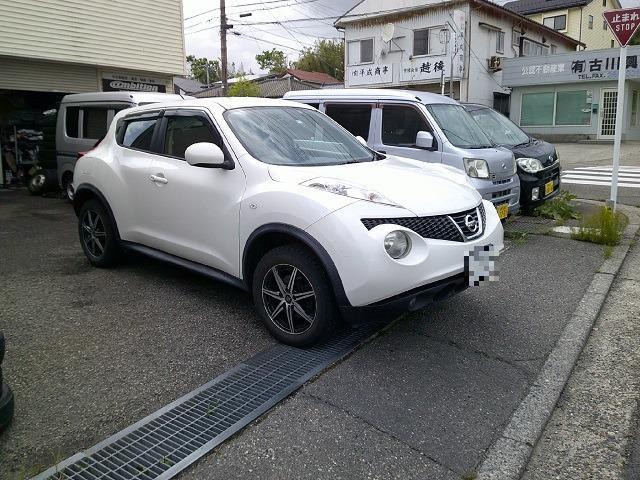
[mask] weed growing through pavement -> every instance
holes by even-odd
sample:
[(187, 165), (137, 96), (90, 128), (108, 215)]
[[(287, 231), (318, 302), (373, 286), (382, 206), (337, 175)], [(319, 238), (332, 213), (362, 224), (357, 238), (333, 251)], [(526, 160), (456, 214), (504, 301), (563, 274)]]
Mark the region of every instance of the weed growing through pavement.
[(504, 231), (504, 237), (513, 240), (514, 244), (518, 246), (521, 246), (525, 244), (527, 240), (527, 232), (513, 231)]
[[(609, 246), (614, 246), (619, 243), (622, 233), (628, 222), (626, 216), (603, 205), (596, 213), (586, 216), (582, 221), (579, 230), (571, 236), (575, 239), (594, 243)], [(605, 251), (605, 257), (608, 252)]]
[(556, 197), (547, 201), (533, 210), (533, 215), (551, 219), (559, 222), (570, 219), (576, 219), (580, 218), (580, 214), (570, 202), (577, 197), (574, 195), (566, 191), (561, 191)]
[(465, 472), (467, 473), (463, 473), (461, 477), (462, 480), (473, 480), (477, 479), (477, 473), (475, 472)]

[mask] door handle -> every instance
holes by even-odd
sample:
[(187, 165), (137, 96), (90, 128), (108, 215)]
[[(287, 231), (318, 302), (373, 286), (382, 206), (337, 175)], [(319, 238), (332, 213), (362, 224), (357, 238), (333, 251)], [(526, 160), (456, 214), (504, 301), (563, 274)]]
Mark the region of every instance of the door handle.
[(150, 175), (150, 180), (155, 183), (159, 183), (166, 184), (168, 183), (168, 178), (167, 180), (164, 176), (152, 175), (154, 174)]

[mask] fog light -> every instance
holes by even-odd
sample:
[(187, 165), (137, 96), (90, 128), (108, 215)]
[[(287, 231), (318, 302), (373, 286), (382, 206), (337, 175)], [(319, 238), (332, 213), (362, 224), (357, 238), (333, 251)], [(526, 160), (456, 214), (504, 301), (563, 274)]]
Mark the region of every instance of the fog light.
[(399, 259), (405, 257), (409, 252), (411, 248), (411, 241), (408, 235), (402, 231), (392, 231), (384, 238), (384, 247), (389, 256), (395, 259)]
[(539, 198), (539, 187), (536, 187), (532, 188), (531, 196), (531, 200), (534, 201), (538, 200)]

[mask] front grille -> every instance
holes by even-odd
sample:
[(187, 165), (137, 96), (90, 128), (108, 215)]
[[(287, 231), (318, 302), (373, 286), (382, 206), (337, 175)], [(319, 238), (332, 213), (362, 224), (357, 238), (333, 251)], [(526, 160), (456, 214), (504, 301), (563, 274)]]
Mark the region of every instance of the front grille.
[(511, 180), (509, 177), (508, 179), (498, 180), (493, 180), (493, 185), (498, 185), (505, 184), (511, 182)]
[[(393, 224), (401, 226), (411, 230), (415, 232), (424, 238), (462, 242), (475, 238), (482, 235), (484, 231), (486, 218), (486, 213), (482, 202), (478, 207), (462, 212), (450, 215), (442, 215), (423, 217), (376, 218), (366, 218), (361, 220), (364, 226), (369, 230), (379, 225), (386, 224)], [(480, 223), (479, 228), (474, 232), (468, 227), (466, 221), (468, 215), (472, 226), (474, 221)], [(480, 213), (480, 220), (478, 217), (478, 210)]]
[(500, 198), (503, 197), (507, 196), (511, 194), (511, 189), (508, 189), (506, 190), (494, 192), (492, 194), (492, 199)]

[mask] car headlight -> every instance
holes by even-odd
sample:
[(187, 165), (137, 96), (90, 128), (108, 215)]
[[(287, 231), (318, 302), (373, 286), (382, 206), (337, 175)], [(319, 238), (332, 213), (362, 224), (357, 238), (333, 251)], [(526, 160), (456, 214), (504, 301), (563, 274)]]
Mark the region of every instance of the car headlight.
[(411, 241), (409, 236), (404, 231), (396, 230), (387, 234), (384, 240), (384, 248), (389, 256), (394, 259), (400, 259), (406, 256), (409, 252), (411, 248)]
[(530, 158), (519, 158), (517, 161), (518, 165), (526, 172), (531, 173), (536, 173), (544, 168), (542, 164), (538, 159)]
[(512, 159), (513, 169), (512, 174), (515, 175), (517, 174), (517, 164), (515, 156), (512, 151)]
[(464, 164), (467, 175), (473, 178), (489, 178), (489, 170), (487, 162), (483, 159), (464, 158)]
[(383, 195), (375, 191), (337, 179), (331, 178), (318, 177), (301, 183), (301, 185), (348, 197), (369, 201), (375, 203), (384, 204), (394, 206), (400, 206)]

